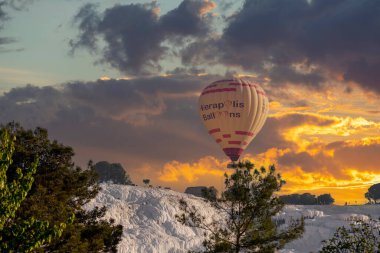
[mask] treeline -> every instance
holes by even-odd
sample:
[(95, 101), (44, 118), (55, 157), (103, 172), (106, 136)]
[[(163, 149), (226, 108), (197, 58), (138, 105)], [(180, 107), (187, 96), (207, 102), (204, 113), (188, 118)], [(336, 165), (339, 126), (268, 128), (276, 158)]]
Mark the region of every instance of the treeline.
[(317, 196), (309, 193), (305, 193), (303, 194), (298, 194), (284, 195), (280, 196), (280, 198), (285, 204), (300, 205), (330, 205), (334, 203), (336, 201), (332, 198), (331, 194), (324, 194)]

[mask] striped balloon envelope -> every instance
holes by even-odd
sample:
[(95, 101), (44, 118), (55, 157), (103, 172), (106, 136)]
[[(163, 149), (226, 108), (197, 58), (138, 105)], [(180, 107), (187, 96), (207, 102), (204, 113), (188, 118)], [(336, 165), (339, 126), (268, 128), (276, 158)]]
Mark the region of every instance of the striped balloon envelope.
[(258, 84), (242, 79), (217, 80), (206, 87), (205, 87), (200, 96), (199, 101), (199, 111), (201, 118), (209, 133), (221, 147), (226, 155), (233, 161), (237, 161), (242, 153), (264, 125), (268, 114), (269, 106), (268, 98), (263, 90)]

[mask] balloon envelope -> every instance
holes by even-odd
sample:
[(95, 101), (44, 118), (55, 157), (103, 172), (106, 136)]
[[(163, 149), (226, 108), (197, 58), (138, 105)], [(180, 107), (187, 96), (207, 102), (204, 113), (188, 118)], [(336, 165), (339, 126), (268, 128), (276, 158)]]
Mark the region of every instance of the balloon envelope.
[(263, 90), (258, 84), (241, 79), (217, 80), (206, 87), (205, 87), (200, 96), (199, 101), (199, 111), (201, 118), (209, 133), (221, 147), (226, 155), (233, 161), (237, 161), (244, 150), (262, 128), (266, 120), (269, 108), (268, 98)]

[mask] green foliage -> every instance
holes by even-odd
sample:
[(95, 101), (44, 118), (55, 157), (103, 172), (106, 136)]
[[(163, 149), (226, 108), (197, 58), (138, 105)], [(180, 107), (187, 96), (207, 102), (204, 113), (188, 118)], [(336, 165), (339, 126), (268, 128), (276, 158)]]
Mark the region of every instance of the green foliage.
[[(15, 149), (14, 145), (15, 137), (10, 138), (8, 131), (2, 131), (1, 137), (0, 156), (1, 157), (0, 164), (0, 246), (1, 252), (11, 252), (16, 248), (21, 252), (28, 252), (39, 247), (55, 238), (59, 237), (66, 225), (64, 222), (57, 225), (51, 226), (48, 221), (37, 220), (33, 216), (21, 218), (16, 217), (16, 212), (20, 207), (21, 203), (25, 200), (34, 180), (33, 176), (36, 172), (37, 162), (33, 162), (23, 170), (20, 167), (12, 168), (12, 158)], [(8, 178), (7, 174), (14, 174), (12, 178)]]
[(133, 183), (132, 182), (129, 176), (121, 165), (122, 164), (116, 163), (109, 163), (105, 161), (102, 161), (95, 164), (94, 167), (95, 172), (98, 174), (99, 178), (99, 182), (107, 182), (111, 181), (116, 184), (130, 185)]
[(279, 198), (274, 195), (275, 192), (279, 191), (284, 182), (279, 175), (276, 175), (274, 166), (271, 166), (268, 172), (263, 166), (259, 170), (255, 169), (253, 163), (247, 162), (237, 164), (236, 170), (231, 176), (225, 175), (225, 190), (218, 199), (213, 196), (207, 200), (217, 211), (220, 216), (220, 220), (215, 220), (209, 221), (210, 217), (206, 217), (200, 214), (196, 207), (188, 205), (186, 201), (182, 200), (180, 202), (182, 213), (176, 216), (177, 220), (183, 224), (194, 227), (203, 228), (206, 232), (203, 244), (204, 248), (203, 252), (273, 252), (277, 249), (283, 248), (286, 243), (301, 236), (303, 232), (304, 226), (303, 220), (295, 220), (285, 228), (276, 227), (271, 218), (283, 208), (283, 204)]
[(380, 199), (380, 183), (378, 183), (373, 185), (367, 190), (369, 191), (365, 193), (365, 197), (369, 200), (369, 203), (373, 203), (377, 204), (379, 199)]
[(367, 220), (369, 221), (359, 220), (351, 223), (349, 228), (344, 227), (339, 227), (334, 234), (332, 238), (326, 241), (323, 241), (323, 247), (319, 253), (369, 253), (380, 252), (380, 222), (372, 219)]
[[(24, 172), (39, 158), (36, 169), (35, 180), (27, 196), (16, 213), (15, 219), (25, 220), (29, 217), (34, 217), (38, 220), (45, 220), (54, 226), (58, 226), (63, 223), (69, 223), (63, 232), (61, 238), (55, 238), (42, 249), (34, 250), (38, 252), (109, 252), (111, 248), (116, 246), (121, 237), (120, 228), (109, 221), (103, 221), (99, 220), (105, 213), (98, 213), (97, 220), (90, 223), (92, 210), (84, 211), (82, 207), (97, 195), (99, 188), (96, 174), (92, 167), (86, 170), (76, 167), (72, 161), (74, 153), (71, 147), (49, 140), (47, 130), (42, 128), (37, 128), (33, 130), (26, 130), (14, 123), (10, 123), (1, 130), (10, 129), (17, 138), (15, 144), (15, 151), (12, 156), (13, 161), (12, 170), (19, 168)], [(24, 252), (19, 246), (22, 242), (21, 238), (12, 249), (17, 252)], [(13, 173), (9, 173), (9, 178), (18, 177)], [(87, 231), (92, 231), (92, 237), (86, 236)]]

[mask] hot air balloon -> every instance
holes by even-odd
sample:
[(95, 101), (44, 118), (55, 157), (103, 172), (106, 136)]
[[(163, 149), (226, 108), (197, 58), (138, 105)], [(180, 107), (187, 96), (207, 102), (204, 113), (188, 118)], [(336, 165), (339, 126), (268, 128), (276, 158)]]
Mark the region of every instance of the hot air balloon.
[(199, 111), (201, 118), (209, 133), (221, 147), (224, 152), (233, 162), (237, 161), (242, 153), (262, 128), (266, 120), (269, 108), (268, 98), (263, 90), (258, 84), (242, 79), (217, 80), (206, 87), (205, 87), (200, 96), (199, 101)]

